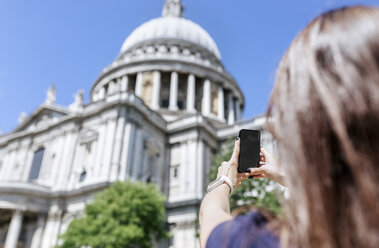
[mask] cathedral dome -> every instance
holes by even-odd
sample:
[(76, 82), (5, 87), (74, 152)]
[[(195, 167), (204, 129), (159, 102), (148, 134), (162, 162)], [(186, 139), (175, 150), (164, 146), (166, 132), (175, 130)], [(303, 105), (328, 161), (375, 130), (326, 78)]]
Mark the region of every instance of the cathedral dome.
[(135, 47), (144, 42), (162, 40), (174, 40), (187, 42), (204, 48), (221, 60), (221, 55), (215, 42), (209, 34), (199, 25), (191, 21), (181, 17), (181, 8), (176, 12), (172, 9), (167, 9), (167, 7), (163, 10), (162, 17), (153, 19), (141, 25), (131, 33), (123, 43), (120, 53), (122, 54), (131, 48)]
[(165, 0), (161, 17), (150, 20), (136, 28), (125, 40), (117, 57), (109, 66), (105, 68), (91, 89), (91, 100), (95, 102), (110, 101), (119, 97), (125, 97), (134, 96), (129, 99), (138, 99), (132, 105), (143, 104), (164, 117), (168, 121), (195, 113), (199, 113), (219, 124), (231, 124), (240, 119), (244, 104), (243, 94), (234, 78), (226, 71), (221, 61), (221, 55), (215, 42), (205, 29), (192, 21), (182, 17), (183, 7), (180, 0)]

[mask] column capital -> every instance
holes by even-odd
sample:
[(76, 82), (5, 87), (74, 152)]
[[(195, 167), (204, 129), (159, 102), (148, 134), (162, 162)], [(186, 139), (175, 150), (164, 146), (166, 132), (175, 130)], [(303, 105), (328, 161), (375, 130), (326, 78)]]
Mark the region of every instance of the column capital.
[(15, 209), (13, 213), (13, 215), (17, 215), (22, 216), (26, 210), (26, 208), (24, 209)]
[(13, 210), (13, 214), (21, 215), (25, 212), (27, 211), (27, 207), (25, 206), (16, 206)]

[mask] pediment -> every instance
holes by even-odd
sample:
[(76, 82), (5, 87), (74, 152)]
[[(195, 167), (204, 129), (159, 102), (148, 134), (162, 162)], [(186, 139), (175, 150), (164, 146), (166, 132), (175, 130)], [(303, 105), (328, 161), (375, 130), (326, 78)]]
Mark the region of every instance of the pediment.
[(62, 106), (46, 104), (42, 104), (39, 108), (34, 111), (31, 115), (27, 116), (25, 120), (21, 123), (19, 125), (15, 130), (14, 132), (37, 129), (38, 128), (45, 126), (58, 121), (58, 120), (64, 116), (65, 116), (70, 113), (69, 112), (66, 108)]

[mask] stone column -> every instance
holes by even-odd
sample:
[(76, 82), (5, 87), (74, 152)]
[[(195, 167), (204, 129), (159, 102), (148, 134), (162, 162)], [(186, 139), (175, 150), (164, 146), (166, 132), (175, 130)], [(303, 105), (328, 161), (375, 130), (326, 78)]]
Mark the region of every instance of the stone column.
[(37, 226), (36, 230), (34, 232), (31, 244), (31, 248), (40, 248), (41, 243), (42, 239), (43, 230), (45, 222), (45, 216), (42, 214), (41, 213), (38, 217)]
[[(189, 174), (189, 169), (190, 171), (191, 164), (188, 164), (188, 158), (189, 154), (188, 147), (188, 142), (184, 142), (180, 143), (180, 151), (177, 151), (180, 153), (179, 162), (180, 163), (179, 168), (180, 193), (179, 194), (184, 197), (191, 197), (189, 194), (193, 193), (191, 192), (190, 192), (189, 188), (192, 182), (193, 183), (194, 183), (192, 175)], [(192, 154), (192, 156), (194, 155), (196, 154)]]
[(126, 171), (127, 166), (128, 152), (130, 146), (132, 146), (129, 141), (132, 135), (131, 136), (132, 125), (130, 122), (126, 122), (125, 124), (122, 144), (122, 148), (120, 160), (120, 165), (119, 169), (117, 173), (117, 179), (121, 181), (123, 181), (126, 179), (127, 175), (127, 169)]
[(136, 82), (136, 84), (135, 95), (137, 95), (139, 98), (142, 94), (142, 82), (143, 76), (142, 72), (139, 72), (137, 75)]
[(159, 98), (160, 92), (161, 76), (159, 71), (154, 71), (153, 74), (153, 91), (152, 104), (151, 108), (155, 110), (159, 109)]
[(94, 155), (95, 155), (93, 179), (95, 180), (99, 180), (100, 175), (101, 175), (102, 161), (103, 152), (105, 148), (105, 143), (107, 135), (107, 125), (105, 121), (101, 122), (103, 123), (100, 123), (99, 127), (96, 127), (99, 132), (99, 136), (97, 141), (96, 142), (96, 151)]
[(101, 87), (98, 93), (98, 100), (103, 100), (105, 96), (105, 91), (104, 87)]
[(193, 74), (189, 74), (187, 84), (187, 111), (190, 112), (195, 112), (195, 77)]
[(117, 86), (117, 79), (113, 80), (111, 80), (108, 85), (110, 86), (108, 86), (108, 90), (107, 94), (110, 95), (111, 95), (116, 92)]
[[(60, 152), (56, 154), (53, 164), (49, 165), (50, 166), (51, 166), (50, 182), (55, 184), (55, 182), (57, 182), (59, 175), (60, 167), (60, 163), (62, 159), (63, 155), (62, 152), (63, 154), (62, 148), (64, 147), (65, 137), (66, 136), (62, 135), (52, 141), (52, 142), (56, 148), (55, 149), (59, 148)], [(28, 157), (25, 161), (26, 165), (30, 165), (33, 158), (33, 154), (31, 148), (29, 148), (29, 152)], [(25, 174), (24, 172), (23, 179), (24, 181), (27, 180), (28, 176), (26, 172)], [(28, 171), (29, 170), (25, 169), (27, 173)]]
[(222, 121), (226, 120), (225, 119), (224, 112), (224, 93), (222, 85), (220, 84), (218, 87), (218, 118)]
[(110, 167), (112, 159), (112, 152), (114, 143), (113, 143), (116, 130), (117, 118), (109, 118), (107, 122), (107, 136), (106, 138), (104, 150), (102, 150), (103, 154), (102, 163), (101, 173), (100, 177), (102, 181), (108, 180), (109, 176), (108, 175), (111, 169)]
[(197, 143), (196, 148), (196, 163), (195, 178), (191, 179), (196, 182), (195, 198), (200, 199), (202, 198), (204, 188), (203, 187), (203, 182), (204, 184), (203, 177), (203, 172), (205, 168), (205, 148), (204, 142), (201, 139), (196, 142)]
[(114, 139), (114, 148), (112, 154), (112, 158), (110, 176), (109, 180), (113, 182), (113, 181), (117, 180), (117, 175), (119, 171), (120, 165), (121, 155), (123, 143), (125, 122), (126, 116), (126, 112), (125, 108), (121, 108), (119, 111), (119, 116), (117, 120), (117, 124), (116, 131)]
[(233, 97), (231, 92), (229, 92), (228, 95), (228, 123), (229, 125), (234, 124), (235, 120), (234, 104)]
[(40, 248), (49, 248), (54, 247), (57, 243), (61, 222), (62, 212), (57, 205), (57, 202), (52, 202), (53, 206), (51, 207), (47, 217), (46, 223)]
[(169, 110), (174, 111), (178, 110), (177, 102), (178, 88), (178, 74), (177, 72), (173, 72), (171, 73), (170, 90), (169, 109)]
[(237, 121), (241, 119), (241, 107), (238, 99), (235, 99), (235, 104), (234, 102), (236, 114), (236, 119)]
[(134, 145), (135, 144), (133, 163), (130, 169), (131, 169), (130, 173), (132, 180), (136, 180), (137, 179), (139, 170), (142, 165), (143, 160), (143, 146), (144, 144), (143, 139), (143, 135), (142, 130), (138, 128), (136, 131), (135, 141)]
[(56, 154), (58, 154), (58, 163), (56, 167), (56, 171), (54, 173), (54, 180), (53, 178), (54, 183), (52, 187), (55, 188), (59, 188), (60, 186), (61, 176), (63, 173), (63, 168), (67, 167), (68, 166), (64, 163), (67, 163), (67, 151), (69, 148), (71, 144), (70, 143), (69, 145), (71, 136), (70, 135), (70, 131), (65, 131), (62, 136), (60, 146), (60, 152)]
[(54, 186), (60, 189), (66, 189), (68, 185), (68, 183), (72, 169), (73, 160), (73, 156), (75, 156), (75, 152), (77, 145), (78, 134), (74, 131), (68, 131), (66, 135), (67, 135), (63, 152), (64, 151), (63, 155), (62, 160), (60, 163), (60, 171), (58, 175), (56, 176), (58, 177), (56, 182)]
[(209, 79), (207, 79), (204, 81), (203, 92), (202, 107), (202, 111), (203, 115), (208, 115), (210, 114), (211, 106), (211, 83)]
[(129, 121), (128, 125), (131, 124), (130, 125), (127, 144), (128, 144), (126, 154), (127, 154), (126, 158), (125, 175), (125, 179), (132, 178), (132, 174), (131, 173), (133, 168), (134, 162), (134, 157), (137, 156), (136, 151), (136, 145), (134, 145), (138, 142), (137, 137), (137, 131), (136, 123), (131, 123)]
[(16, 248), (17, 246), (18, 241), (20, 232), (21, 231), (23, 216), (23, 212), (20, 210), (15, 210), (15, 212), (13, 213), (11, 221), (6, 238), (5, 245), (4, 247), (7, 248)]
[(121, 81), (121, 87), (120, 85), (121, 92), (127, 92), (128, 88), (128, 77), (129, 76), (126, 75), (122, 76)]

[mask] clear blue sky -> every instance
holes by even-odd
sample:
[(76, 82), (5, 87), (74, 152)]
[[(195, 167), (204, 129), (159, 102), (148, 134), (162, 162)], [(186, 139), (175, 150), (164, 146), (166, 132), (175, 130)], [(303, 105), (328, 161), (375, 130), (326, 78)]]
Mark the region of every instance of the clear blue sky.
[[(133, 30), (145, 21), (160, 16), (164, 0), (24, 0), (0, 0), (0, 128), (4, 133), (15, 129), (20, 112), (25, 111), (29, 114), (45, 100), (45, 93), (50, 84), (54, 83), (57, 88), (57, 102), (64, 105), (70, 104), (73, 100), (73, 94), (79, 89), (84, 89), (87, 102), (90, 88), (104, 67), (110, 64), (117, 55), (124, 40)], [(335, 7), (354, 4), (379, 5), (379, 0), (266, 0), (262, 1), (244, 0), (182, 0), (185, 7), (184, 17), (195, 21), (207, 30), (217, 43), (226, 69), (234, 76), (245, 94), (246, 104), (243, 118), (250, 118), (265, 111), (269, 94), (272, 87), (276, 67), (283, 53), (297, 33), (318, 14)]]

